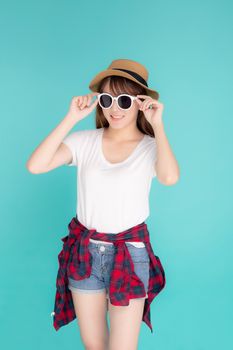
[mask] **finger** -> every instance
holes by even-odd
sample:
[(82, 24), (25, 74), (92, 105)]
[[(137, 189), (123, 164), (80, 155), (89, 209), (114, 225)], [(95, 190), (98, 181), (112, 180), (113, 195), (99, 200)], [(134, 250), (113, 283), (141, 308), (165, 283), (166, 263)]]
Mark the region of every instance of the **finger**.
[(85, 97), (85, 106), (83, 107), (88, 107), (89, 106), (91, 101), (90, 100), (91, 98), (89, 94), (88, 93)]
[(75, 96), (73, 97), (72, 98), (72, 102), (76, 104), (78, 104), (78, 100), (79, 96)]
[(89, 105), (91, 106), (88, 106), (89, 108), (90, 113), (96, 106), (98, 102), (97, 98), (95, 101), (94, 99), (94, 102)]
[(92, 98), (90, 94), (88, 96), (87, 106), (89, 107), (91, 103), (91, 98)]
[(95, 92), (88, 94), (92, 97), (96, 96), (100, 94), (99, 92)]
[(80, 103), (80, 108), (81, 110), (84, 102), (84, 96), (82, 96)]
[(78, 98), (77, 96), (77, 104), (80, 109), (81, 98), (80, 95)]
[(146, 101), (145, 106), (144, 104), (144, 109), (150, 108), (148, 107), (153, 104), (152, 101), (148, 101), (150, 100)]
[(97, 103), (98, 102), (98, 98), (96, 98), (93, 102), (92, 104), (91, 101), (92, 103), (92, 99), (93, 95), (89, 94), (88, 97), (88, 101), (87, 105), (88, 107), (94, 105), (95, 101)]
[(93, 109), (95, 108), (98, 103), (98, 99), (96, 99), (91, 106)]
[(98, 95), (99, 95), (101, 94), (97, 92), (93, 94), (91, 94), (91, 97), (97, 97), (94, 99), (98, 100)]
[(146, 95), (137, 95), (137, 97), (147, 98), (145, 99), (150, 98), (152, 98), (150, 96)]
[(87, 96), (83, 96), (83, 101), (81, 105), (81, 109), (82, 109), (86, 106), (87, 100)]
[(142, 103), (143, 103), (140, 99), (136, 98), (136, 101), (139, 105), (140, 107)]
[(150, 104), (152, 104), (150, 100), (145, 100), (142, 106), (142, 109), (143, 111), (147, 109)]
[(83, 101), (83, 96), (80, 96), (79, 99), (79, 107), (81, 110), (81, 108)]
[(94, 93), (90, 93), (86, 95), (87, 99), (87, 102), (86, 103), (88, 107), (89, 107), (91, 103), (92, 97), (96, 96), (100, 93), (96, 92), (92, 92)]
[(140, 110), (144, 110), (145, 108), (145, 106), (148, 101), (146, 100), (144, 101), (143, 101), (140, 107)]

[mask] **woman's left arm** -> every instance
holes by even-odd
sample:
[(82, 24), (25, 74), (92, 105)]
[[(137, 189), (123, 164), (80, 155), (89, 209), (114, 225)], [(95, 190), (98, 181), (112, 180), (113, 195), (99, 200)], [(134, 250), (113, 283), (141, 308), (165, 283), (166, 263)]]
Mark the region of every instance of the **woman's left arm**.
[[(164, 129), (164, 125), (162, 119), (162, 115), (164, 107), (162, 103), (157, 100), (153, 99), (147, 95), (138, 95), (136, 100), (139, 104), (139, 109), (143, 111), (145, 117), (151, 125), (154, 131), (155, 137), (157, 156), (156, 161), (155, 168), (157, 177), (160, 182), (165, 185), (171, 185), (175, 184), (178, 180), (180, 175), (179, 167), (171, 148), (167, 137)], [(142, 102), (139, 98), (143, 98), (146, 99)]]
[(159, 123), (156, 123), (152, 125), (154, 131), (156, 143), (156, 150), (157, 158), (155, 166), (157, 177), (160, 182), (165, 185), (173, 185), (178, 181), (180, 173), (178, 164), (173, 153), (168, 141), (167, 137), (165, 133), (164, 126), (163, 122)]

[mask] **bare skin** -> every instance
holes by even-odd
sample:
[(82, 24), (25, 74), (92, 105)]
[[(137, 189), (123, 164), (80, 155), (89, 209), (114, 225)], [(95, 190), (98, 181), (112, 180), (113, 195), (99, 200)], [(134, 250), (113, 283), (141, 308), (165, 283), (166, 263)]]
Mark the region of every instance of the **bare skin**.
[[(107, 120), (109, 124), (109, 128), (107, 129), (106, 134), (114, 140), (120, 142), (118, 141), (123, 141), (135, 139), (140, 139), (142, 134), (137, 127), (136, 123), (138, 112), (140, 108), (139, 102), (141, 102), (139, 98), (133, 101), (131, 108), (127, 110), (123, 110), (119, 108), (116, 101), (114, 100), (111, 108), (107, 109), (102, 109), (104, 116)], [(116, 96), (110, 89), (108, 81), (103, 88), (103, 92), (110, 93), (112, 96)], [(120, 116), (124, 116), (124, 118), (120, 120), (114, 121), (111, 117), (111, 115)]]
[[(73, 292), (71, 290), (75, 310), (82, 340), (86, 350), (137, 350), (138, 340), (142, 320), (145, 298), (131, 299), (128, 306), (113, 306), (106, 297), (106, 292), (89, 294)], [(109, 312), (110, 329), (109, 331), (107, 320), (107, 312)]]
[[(103, 113), (109, 124), (109, 127), (105, 129), (103, 133), (102, 144), (102, 151), (107, 161), (114, 164), (115, 163), (121, 162), (128, 158), (128, 156), (132, 153), (134, 149), (144, 136), (144, 135), (137, 127), (136, 123), (138, 112), (140, 106), (136, 99), (130, 109), (124, 111), (119, 108), (116, 101), (114, 101), (112, 107), (109, 109), (103, 109)], [(109, 82), (107, 82), (103, 88), (103, 92), (109, 93), (113, 96), (115, 96), (111, 91), (109, 87)], [(123, 116), (125, 117), (121, 120), (114, 121), (111, 117), (111, 115), (119, 116)]]
[(78, 293), (71, 291), (75, 310), (76, 315), (82, 341), (86, 349), (91, 350), (93, 349), (98, 350), (108, 350), (109, 335), (109, 331), (107, 321), (107, 301), (106, 296), (103, 292), (99, 293), (92, 294)]

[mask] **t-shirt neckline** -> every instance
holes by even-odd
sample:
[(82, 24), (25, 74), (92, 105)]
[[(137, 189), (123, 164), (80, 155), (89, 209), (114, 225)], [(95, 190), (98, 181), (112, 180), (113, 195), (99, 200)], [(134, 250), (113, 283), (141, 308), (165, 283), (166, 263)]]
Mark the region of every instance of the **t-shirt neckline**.
[(102, 128), (100, 128), (99, 138), (98, 147), (99, 147), (100, 155), (103, 161), (110, 166), (112, 166), (112, 167), (121, 165), (129, 161), (134, 155), (140, 146), (144, 141), (146, 138), (146, 134), (144, 134), (143, 138), (140, 140), (134, 149), (128, 157), (124, 160), (120, 162), (114, 163), (109, 162), (105, 157), (103, 152), (102, 143), (104, 128), (103, 126)]

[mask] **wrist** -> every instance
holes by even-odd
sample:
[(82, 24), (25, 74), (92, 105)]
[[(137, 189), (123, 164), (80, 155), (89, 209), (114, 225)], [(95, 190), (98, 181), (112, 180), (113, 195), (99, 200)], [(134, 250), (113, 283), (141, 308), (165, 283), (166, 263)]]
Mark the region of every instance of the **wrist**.
[(79, 123), (79, 121), (76, 116), (72, 115), (71, 113), (67, 113), (64, 118), (65, 121), (66, 119), (66, 123), (67, 122), (72, 126), (74, 126), (78, 121)]
[(158, 121), (160, 122), (153, 123), (152, 126), (153, 130), (156, 131), (156, 130), (164, 128), (164, 124), (163, 121)]

